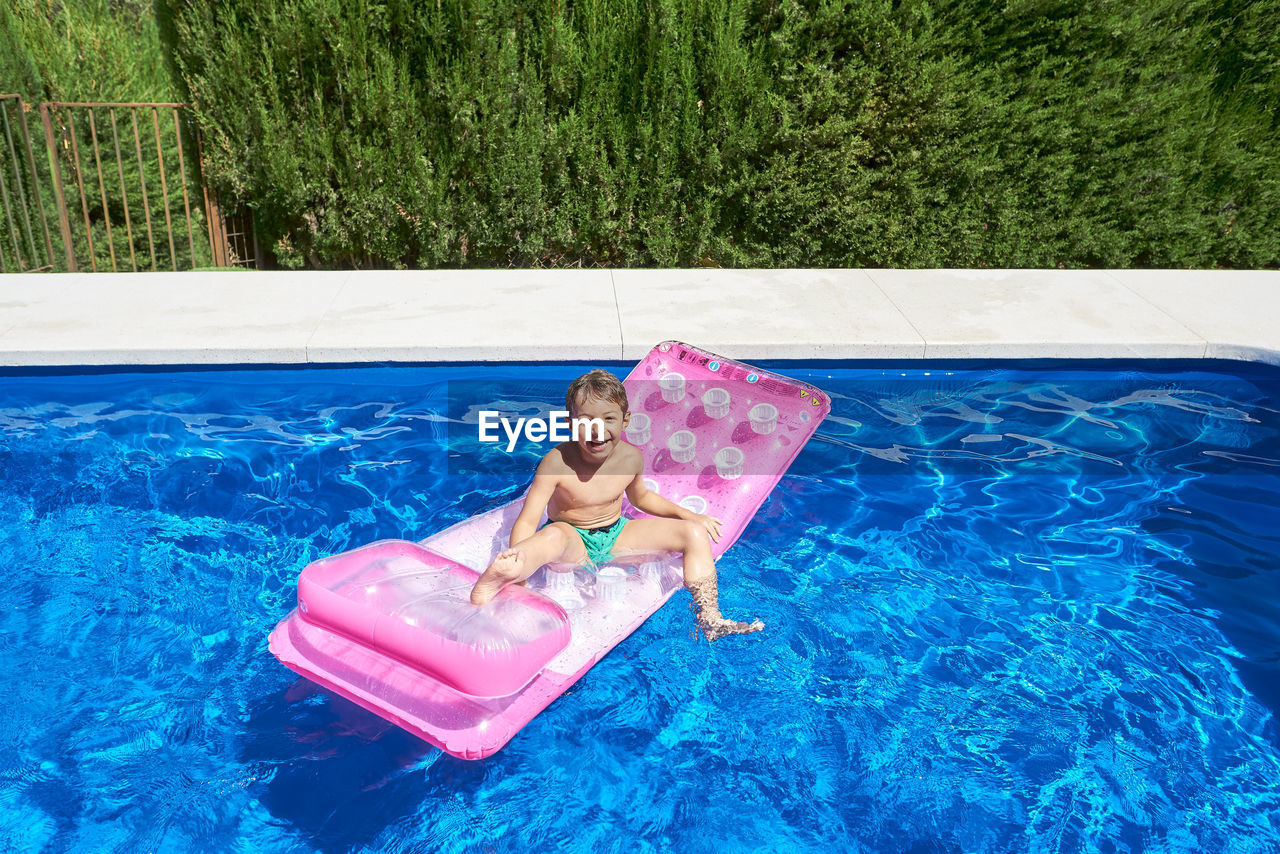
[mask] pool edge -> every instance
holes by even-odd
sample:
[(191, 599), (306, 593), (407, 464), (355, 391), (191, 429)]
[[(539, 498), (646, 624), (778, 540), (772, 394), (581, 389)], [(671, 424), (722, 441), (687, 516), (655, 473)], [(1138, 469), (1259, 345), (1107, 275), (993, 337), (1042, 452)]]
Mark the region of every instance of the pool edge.
[(0, 275), (0, 367), (340, 364), (379, 362), (635, 361), (660, 339), (685, 339), (737, 359), (1223, 359), (1280, 365), (1280, 299), (1280, 271), (1108, 270), (544, 270), (261, 272)]

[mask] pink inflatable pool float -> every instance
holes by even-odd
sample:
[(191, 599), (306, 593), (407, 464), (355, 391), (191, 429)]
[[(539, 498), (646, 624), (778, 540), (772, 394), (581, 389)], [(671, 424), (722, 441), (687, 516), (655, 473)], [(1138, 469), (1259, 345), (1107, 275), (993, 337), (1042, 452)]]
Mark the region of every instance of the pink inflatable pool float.
[[(288, 667), (460, 758), (477, 759), (494, 753), (683, 586), (679, 556), (640, 558), (590, 572), (541, 569), (529, 579), (529, 587), (508, 587), (483, 608), (469, 604), (470, 587), (506, 541), (521, 504), (519, 500), (451, 526), (421, 542), (383, 541), (314, 562), (300, 573), (297, 608), (279, 623), (268, 639), (271, 651)], [(722, 519), (722, 537), (712, 548), (717, 557), (735, 541), (827, 413), (830, 401), (819, 389), (677, 342), (656, 346), (624, 380), (633, 414), (625, 438), (642, 450), (649, 486), (673, 502)]]

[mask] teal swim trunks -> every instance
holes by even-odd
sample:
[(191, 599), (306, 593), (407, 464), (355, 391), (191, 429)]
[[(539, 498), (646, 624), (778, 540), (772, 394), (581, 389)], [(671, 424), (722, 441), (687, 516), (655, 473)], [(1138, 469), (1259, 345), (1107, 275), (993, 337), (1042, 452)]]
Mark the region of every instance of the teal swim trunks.
[(599, 566), (607, 563), (612, 556), (612, 550), (627, 521), (627, 517), (621, 517), (611, 525), (598, 528), (581, 528), (571, 525), (580, 537), (584, 545), (588, 560), (592, 565)]

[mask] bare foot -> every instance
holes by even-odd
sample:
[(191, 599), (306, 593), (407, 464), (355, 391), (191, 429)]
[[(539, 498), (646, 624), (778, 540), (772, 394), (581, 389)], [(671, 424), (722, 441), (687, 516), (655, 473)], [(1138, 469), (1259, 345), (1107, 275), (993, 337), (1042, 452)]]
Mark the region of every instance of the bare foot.
[(755, 632), (764, 628), (764, 622), (757, 620), (749, 624), (724, 618), (719, 611), (716, 577), (712, 576), (699, 582), (689, 585), (693, 605), (697, 606), (697, 623), (710, 642), (731, 634), (741, 634)]
[(473, 588), (470, 597), (471, 602), (476, 605), (483, 605), (492, 599), (507, 584), (508, 580), (519, 576), (525, 562), (525, 556), (522, 550), (508, 549), (498, 554)]
[(762, 621), (756, 620), (749, 624), (748, 623), (721, 618), (705, 618), (700, 614), (698, 620), (699, 625), (708, 640), (712, 642), (728, 635), (750, 633), (762, 630), (765, 626)]

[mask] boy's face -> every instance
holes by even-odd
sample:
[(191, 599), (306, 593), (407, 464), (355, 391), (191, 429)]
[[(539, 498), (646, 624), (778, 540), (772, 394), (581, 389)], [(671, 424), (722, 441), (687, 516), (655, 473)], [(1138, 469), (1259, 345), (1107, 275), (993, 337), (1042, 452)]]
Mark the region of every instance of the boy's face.
[(580, 430), (576, 444), (583, 459), (592, 463), (600, 463), (609, 457), (616, 448), (629, 421), (629, 413), (624, 413), (619, 404), (596, 397), (587, 397), (580, 400), (570, 413), (572, 418), (599, 419), (604, 425), (604, 441), (592, 441), (599, 433), (593, 428)]

